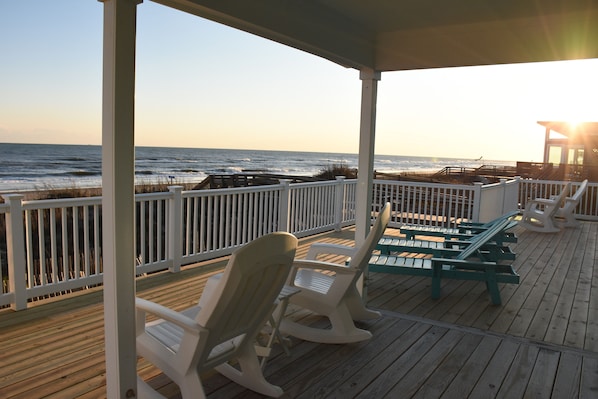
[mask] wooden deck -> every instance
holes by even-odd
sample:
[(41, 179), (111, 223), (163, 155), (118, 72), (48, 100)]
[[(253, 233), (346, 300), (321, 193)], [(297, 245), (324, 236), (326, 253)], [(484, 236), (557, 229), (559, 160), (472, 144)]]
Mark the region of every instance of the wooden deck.
[[(292, 339), (291, 356), (286, 356), (278, 347), (264, 370), (268, 380), (283, 387), (287, 398), (375, 397), (460, 398), (500, 397), (509, 398), (598, 398), (598, 268), (596, 260), (597, 223), (583, 223), (582, 227), (555, 234), (538, 234), (515, 228), (520, 242), (511, 246), (518, 256), (513, 265), (522, 278), (519, 285), (501, 285), (503, 306), (492, 306), (483, 284), (469, 281), (443, 281), (441, 300), (430, 300), (430, 281), (424, 278), (371, 273), (368, 288), (368, 306), (382, 310), (384, 316), (377, 321), (360, 324), (373, 332), (374, 338), (367, 342), (348, 345), (321, 345)], [(0, 398), (105, 398), (105, 383), (102, 294), (98, 288), (87, 292), (44, 301), (23, 312), (0, 311)], [(223, 260), (214, 260), (176, 274), (165, 273), (138, 280), (138, 295), (177, 309), (196, 303), (207, 277), (222, 268)], [(213, 398), (256, 398), (261, 396), (240, 387), (214, 372), (204, 377), (205, 391)], [(168, 398), (179, 398), (178, 388), (156, 369), (141, 360), (138, 372)], [(303, 240), (298, 255), (305, 254), (308, 244), (316, 240), (351, 244), (353, 231), (348, 230)], [(294, 317), (305, 317), (319, 324), (319, 318), (296, 311)]]

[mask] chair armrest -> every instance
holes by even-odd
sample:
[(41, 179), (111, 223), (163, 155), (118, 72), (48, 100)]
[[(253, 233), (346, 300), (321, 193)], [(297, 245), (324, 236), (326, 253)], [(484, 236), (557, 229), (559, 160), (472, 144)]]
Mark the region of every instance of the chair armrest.
[(306, 256), (306, 259), (311, 260), (315, 260), (319, 254), (327, 254), (344, 255), (349, 257), (353, 256), (356, 250), (354, 247), (347, 246), (335, 244), (323, 243), (313, 243), (310, 247)]
[(344, 265), (328, 262), (319, 261), (311, 260), (295, 260), (293, 263), (293, 269), (307, 269), (332, 271), (341, 274), (353, 274), (354, 270), (351, 269)]
[(556, 199), (537, 198), (529, 201), (527, 202), (529, 203), (533, 203), (545, 205), (556, 205), (557, 203)]
[(575, 199), (571, 197), (566, 197), (568, 198), (565, 198), (563, 202), (566, 204), (566, 203), (570, 203), (575, 204), (579, 203), (579, 200), (577, 199)]
[(180, 327), (187, 331), (198, 332), (204, 329), (193, 319), (188, 317), (183, 314), (161, 305), (141, 298), (137, 298), (135, 299), (138, 322), (141, 320), (145, 320), (145, 313), (149, 313), (155, 315)]

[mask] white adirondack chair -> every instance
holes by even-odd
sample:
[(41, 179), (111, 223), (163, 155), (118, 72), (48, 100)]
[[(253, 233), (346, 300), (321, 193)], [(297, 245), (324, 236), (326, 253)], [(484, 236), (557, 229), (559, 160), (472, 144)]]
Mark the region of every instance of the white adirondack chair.
[[(328, 329), (313, 327), (293, 321), (287, 318), (283, 319), (280, 329), (283, 333), (308, 341), (323, 343), (347, 343), (363, 341), (372, 337), (371, 332), (356, 327), (353, 320), (366, 320), (380, 317), (380, 313), (366, 308), (356, 285), (358, 281), (368, 266), (368, 262), (377, 243), (387, 227), (390, 217), (390, 205), (386, 204), (379, 214), (373, 227), (368, 234), (364, 243), (358, 248), (331, 244), (317, 243), (312, 245), (305, 260), (296, 260), (287, 284), (300, 288), (300, 292), (290, 298), (290, 303), (327, 317), (330, 321), (332, 328)], [(348, 265), (344, 265), (316, 260), (318, 254), (323, 253), (345, 255), (350, 258)]]
[(560, 231), (560, 229), (555, 223), (555, 216), (567, 194), (569, 191), (570, 183), (566, 183), (558, 195), (550, 198), (537, 198), (527, 202), (526, 206), (522, 214), (522, 218), (519, 222), (519, 224), (529, 230), (539, 232), (552, 233)]
[[(201, 302), (206, 306), (195, 306), (182, 312), (177, 312), (155, 303), (137, 297), (137, 353), (158, 367), (179, 386), (183, 398), (204, 398), (205, 394), (200, 379), (200, 373), (207, 369), (214, 369), (239, 384), (264, 395), (278, 397), (283, 394), (282, 389), (267, 382), (264, 377), (254, 347), (256, 336), (274, 309), (278, 295), (288, 277), (295, 254), (297, 239), (291, 234), (279, 232), (266, 235), (246, 244), (232, 255), (216, 288), (208, 299)], [(148, 392), (149, 385), (138, 378), (141, 394)], [(146, 312), (158, 316), (158, 321), (146, 323)], [(228, 360), (238, 360), (238, 369), (229, 364)]]
[(563, 204), (557, 211), (554, 218), (554, 223), (559, 227), (577, 227), (581, 224), (579, 222), (575, 217), (574, 211), (581, 199), (587, 188), (588, 181), (586, 178), (580, 185), (572, 196), (564, 198)]

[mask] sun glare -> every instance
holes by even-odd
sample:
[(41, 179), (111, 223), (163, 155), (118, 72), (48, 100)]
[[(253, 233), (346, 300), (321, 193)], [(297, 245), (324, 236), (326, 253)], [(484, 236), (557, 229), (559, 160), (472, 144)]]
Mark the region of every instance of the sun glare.
[(576, 130), (579, 125), (584, 122), (582, 120), (578, 120), (577, 119), (573, 120), (568, 120), (567, 123), (569, 126), (570, 130)]

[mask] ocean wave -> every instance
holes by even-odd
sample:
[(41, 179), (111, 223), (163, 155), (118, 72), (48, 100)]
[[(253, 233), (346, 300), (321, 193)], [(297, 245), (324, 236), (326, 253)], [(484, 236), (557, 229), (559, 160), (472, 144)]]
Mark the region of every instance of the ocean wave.
[(67, 157), (65, 158), (57, 159), (57, 161), (60, 161), (68, 163), (75, 162), (88, 162), (89, 160), (85, 158), (81, 157)]
[(82, 170), (78, 170), (76, 171), (72, 171), (63, 173), (66, 175), (79, 176), (99, 176), (101, 175), (101, 171), (90, 171)]

